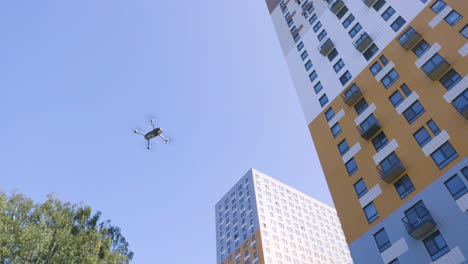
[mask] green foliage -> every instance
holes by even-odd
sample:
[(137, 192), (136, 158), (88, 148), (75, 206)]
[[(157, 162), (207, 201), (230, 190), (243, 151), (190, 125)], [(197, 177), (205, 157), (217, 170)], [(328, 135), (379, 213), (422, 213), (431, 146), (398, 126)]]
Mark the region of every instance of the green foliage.
[(109, 221), (100, 222), (101, 212), (93, 214), (90, 207), (74, 205), (69, 203), (63, 203), (58, 199), (49, 194), (47, 201), (42, 204), (34, 204), (32, 200), (20, 194), (15, 194), (8, 196), (0, 192), (0, 264), (61, 264), (70, 263), (89, 264), (100, 263), (125, 264), (130, 262), (134, 254), (128, 248), (128, 244), (122, 234), (120, 228), (111, 225)]

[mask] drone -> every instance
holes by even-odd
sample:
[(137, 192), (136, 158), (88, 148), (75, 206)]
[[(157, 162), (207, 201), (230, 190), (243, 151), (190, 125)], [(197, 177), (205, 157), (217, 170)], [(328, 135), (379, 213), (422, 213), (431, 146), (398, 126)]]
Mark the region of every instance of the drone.
[(153, 118), (151, 121), (151, 126), (154, 128), (151, 131), (146, 133), (146, 134), (141, 132), (137, 129), (134, 130), (134, 133), (141, 135), (147, 140), (147, 149), (151, 149), (151, 147), (150, 140), (158, 136), (162, 138), (165, 142), (167, 144), (169, 140), (168, 138), (162, 135), (163, 131), (160, 127), (155, 127)]

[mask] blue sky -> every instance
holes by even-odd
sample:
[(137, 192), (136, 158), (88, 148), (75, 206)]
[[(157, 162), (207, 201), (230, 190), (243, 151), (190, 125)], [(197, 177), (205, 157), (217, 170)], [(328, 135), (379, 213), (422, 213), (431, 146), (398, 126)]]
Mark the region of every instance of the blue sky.
[[(81, 202), (103, 212), (103, 216), (121, 227), (135, 254), (134, 263), (215, 263), (216, 249), (215, 244), (214, 205), (252, 166), (328, 204), (332, 202), (272, 24), (264, 1), (199, 1), (101, 0), (59, 1), (55, 0), (31, 1), (16, 0), (0, 2), (0, 118), (2, 122), (0, 133), (0, 188), (7, 192), (18, 191), (42, 202), (48, 193), (55, 193), (65, 201)], [(149, 118), (153, 116), (173, 141), (166, 146), (161, 141), (153, 142), (154, 149), (147, 151), (144, 140), (131, 132), (137, 127), (144, 131), (149, 128)]]

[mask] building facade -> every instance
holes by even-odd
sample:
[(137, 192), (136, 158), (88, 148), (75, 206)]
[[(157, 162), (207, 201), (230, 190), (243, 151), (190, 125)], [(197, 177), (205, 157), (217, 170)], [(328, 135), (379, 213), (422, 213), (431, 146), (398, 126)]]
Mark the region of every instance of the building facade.
[(275, 264), (352, 263), (351, 258), (335, 209), (312, 198), (252, 168), (216, 205), (216, 223), (217, 263), (221, 264)]
[(466, 58), (468, 51), (467, 1), (451, 0), (335, 0), (331, 1), (315, 0), (266, 0), (267, 5), (316, 149), (355, 263), (466, 263), (468, 258), (468, 157), (468, 62)]

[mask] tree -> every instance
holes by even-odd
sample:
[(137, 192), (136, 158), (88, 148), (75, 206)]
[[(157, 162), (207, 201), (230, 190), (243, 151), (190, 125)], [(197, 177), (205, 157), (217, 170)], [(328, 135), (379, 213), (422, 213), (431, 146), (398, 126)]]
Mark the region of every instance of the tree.
[(47, 201), (42, 204), (34, 204), (32, 200), (21, 194), (15, 194), (8, 196), (0, 191), (0, 264), (54, 264), (75, 263), (92, 264), (96, 263), (103, 264), (127, 264), (133, 257), (133, 252), (129, 251), (129, 246), (121, 232), (120, 228), (111, 225), (110, 221), (100, 222), (101, 212), (92, 213), (91, 207), (64, 203), (52, 195), (48, 195)]

